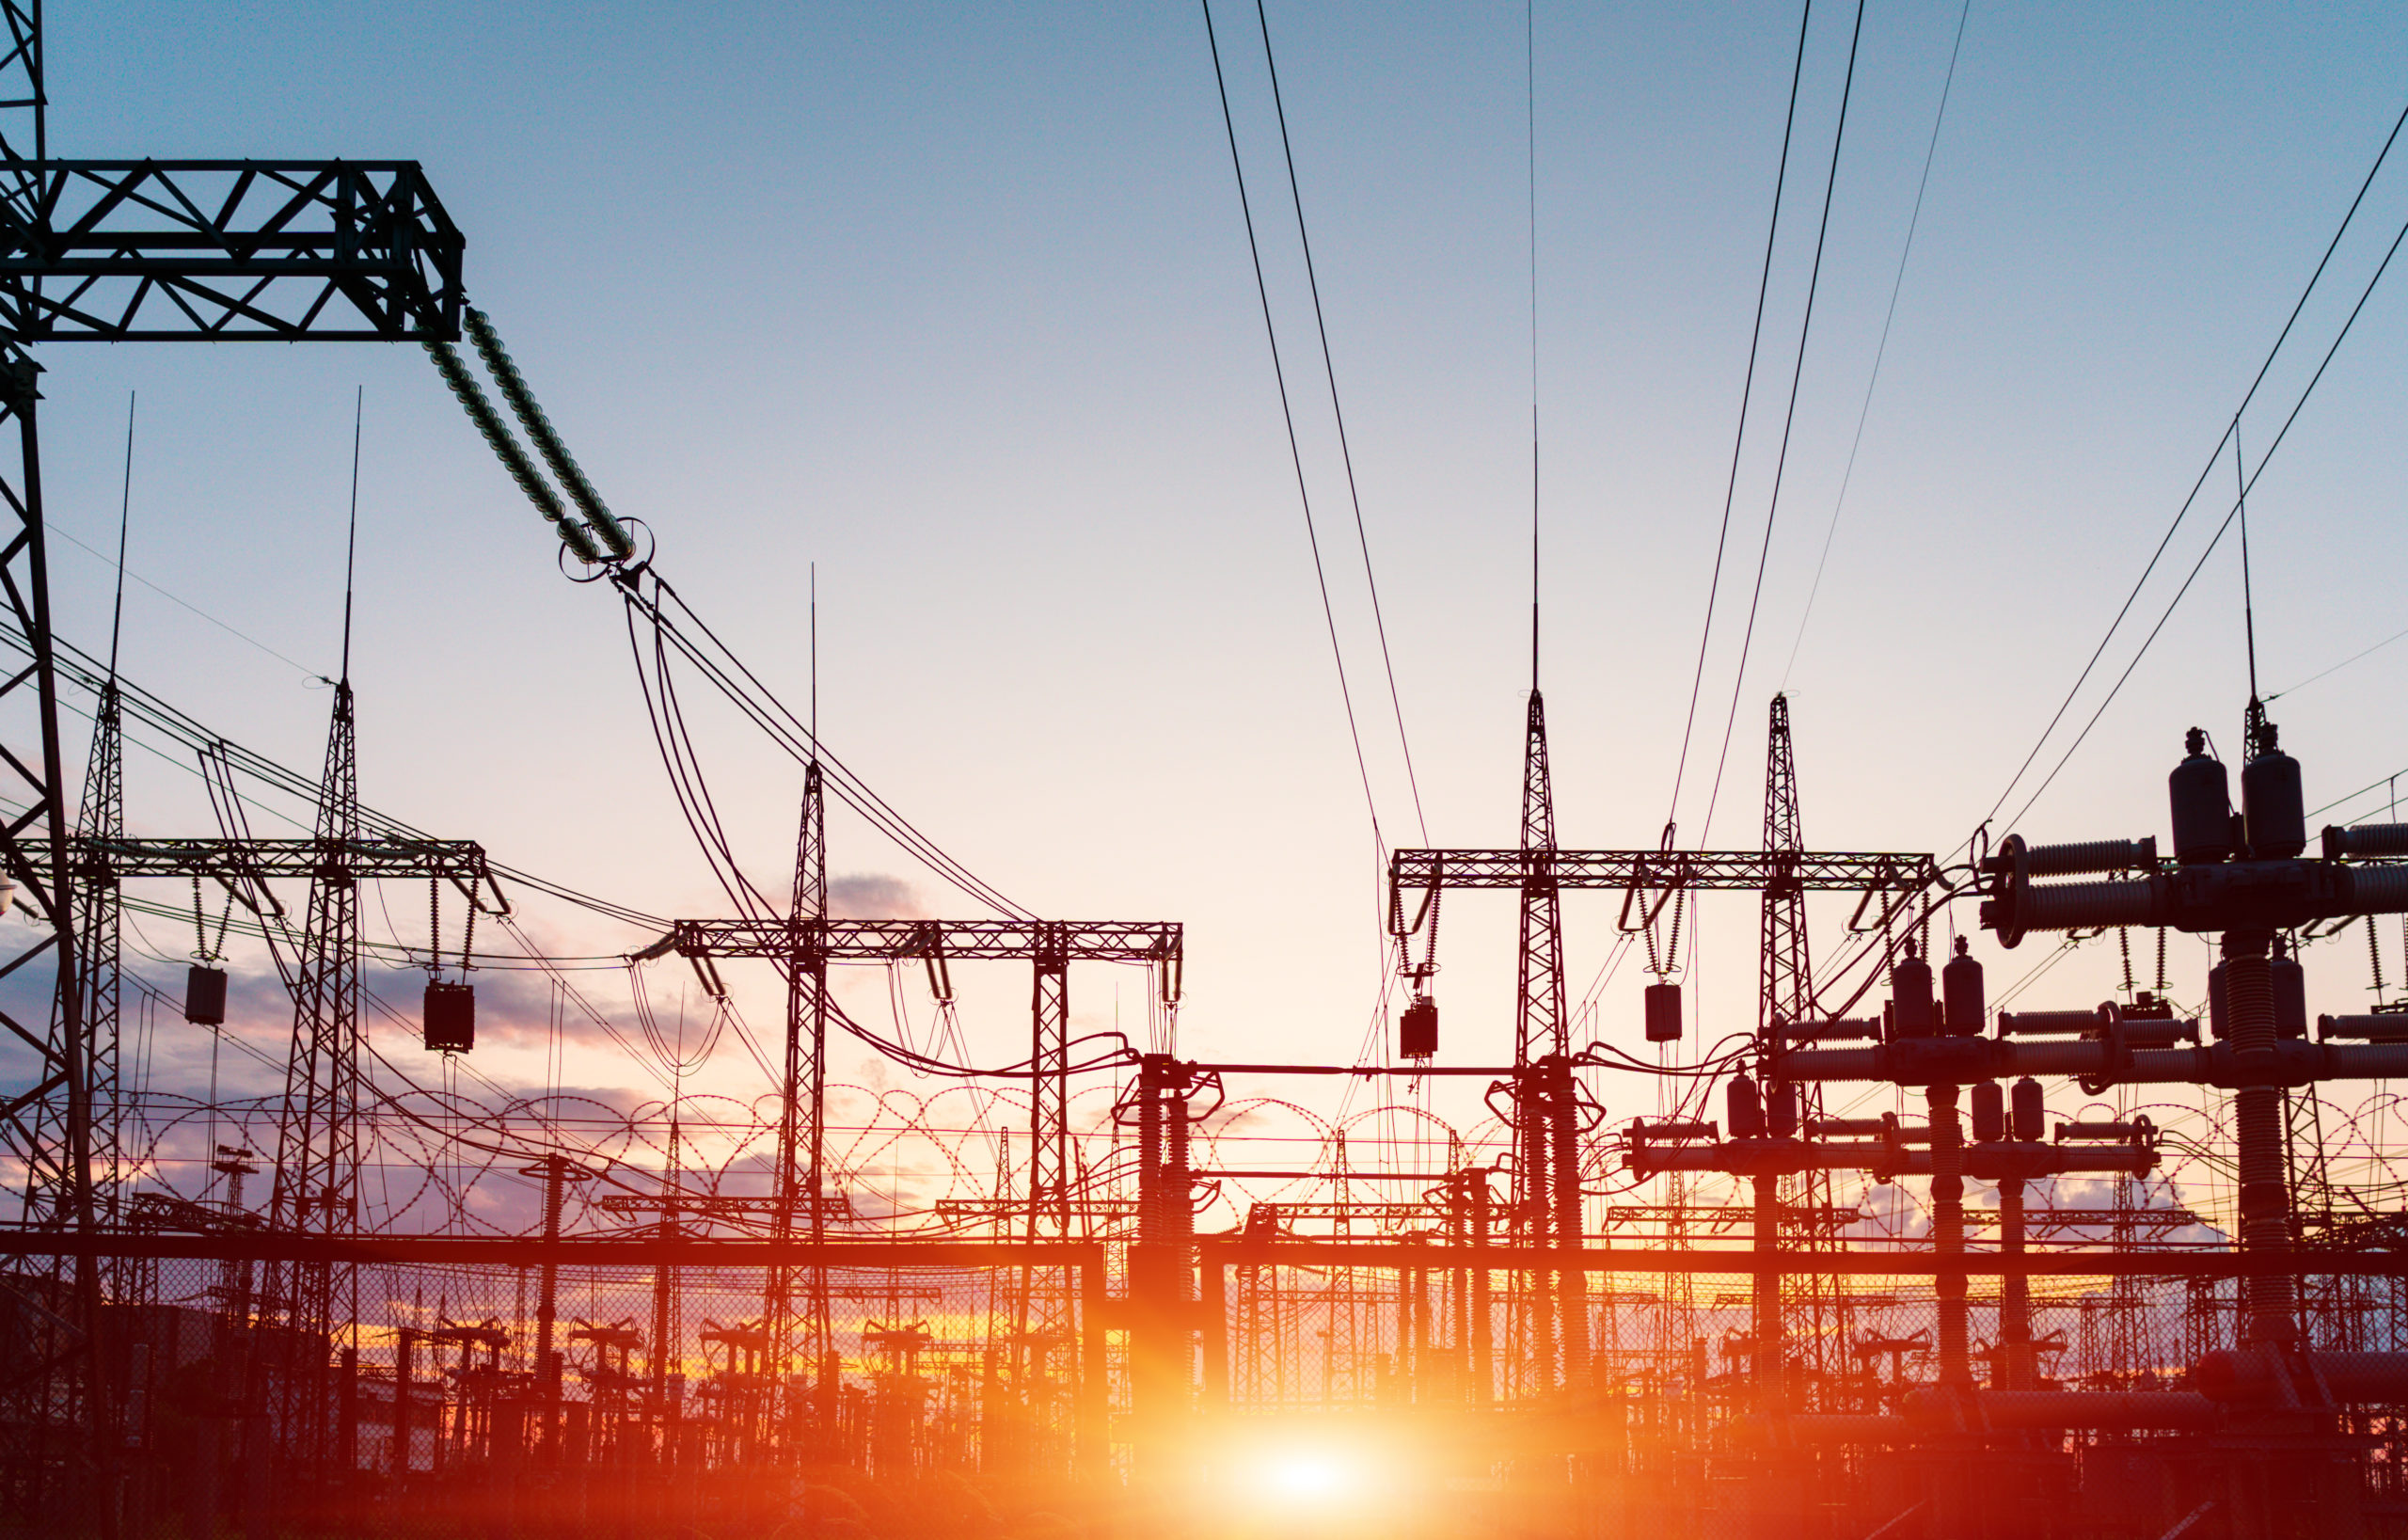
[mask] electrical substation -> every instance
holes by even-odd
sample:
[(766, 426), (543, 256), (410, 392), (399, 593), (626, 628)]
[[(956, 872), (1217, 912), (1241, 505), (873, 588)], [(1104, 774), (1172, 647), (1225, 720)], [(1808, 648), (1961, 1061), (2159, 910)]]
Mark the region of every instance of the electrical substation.
[[(1518, 828), (1496, 844), (1385, 849), (1381, 1028), (1360, 1054), (1334, 1033), (1266, 1061), (1222, 1061), (1181, 1045), (1189, 938), (1180, 917), (1031, 913), (947, 853), (819, 742), (815, 716), (772, 692), (791, 660), (741, 658), (676, 586), (677, 517), (615, 514), (468, 288), (475, 243), (416, 162), (53, 159), (38, 3), (2, 0), (0, 420), (4, 980), (11, 1070), (0, 1127), (21, 1207), (0, 1230), (0, 1533), (134, 1540), (383, 1536), (1577, 1536), (1608, 1540), (2353, 1540), (2408, 1535), (2408, 1225), (2384, 1083), (2405, 1079), (2408, 822), (2316, 823), (2303, 787), (2348, 778), (2281, 735), (2251, 680), (2237, 763), (2188, 722), (2166, 720), (2154, 828), (1981, 827), (1956, 851), (1815, 849), (1786, 694), (1751, 698), (1766, 751), (1759, 839), (1586, 849), (1560, 837), (1537, 653), (1534, 595)], [(320, 766), (291, 769), (145, 689), (116, 638), (66, 634), (51, 608), (38, 405), (73, 386), (80, 342), (222, 344), (243, 340), (420, 349), (598, 609), (623, 611), (661, 772), (728, 902), (721, 914), (656, 914), (505, 865), (506, 839), (417, 828), (363, 802), (348, 627)], [(480, 1068), (479, 989), (515, 967), (666, 1090), (640, 1104), (489, 1079)], [(747, 875), (714, 799), (687, 700), (730, 708), (792, 762), (792, 881)], [(941, 879), (960, 917), (859, 914), (832, 902), (829, 815), (835, 809)], [(519, 926), (534, 899), (600, 917), (628, 935), (629, 1017)], [(1753, 1000), (1684, 994), (1684, 930), (1706, 913), (1757, 939)], [(163, 836), (124, 783), (130, 740), (197, 770), (215, 824)], [(160, 1083), (150, 1056), (166, 1033), (204, 1034), (281, 1087), (247, 1099)], [(1473, 1000), (1442, 972), (1464, 912), (1514, 913), (1512, 998)], [(2121, 986), (2102, 1004), (2001, 973), (2030, 945), (2120, 948)], [(1566, 928), (1607, 924), (1631, 971), (1589, 1012), (1567, 978)], [(392, 997), (365, 904), (410, 914), (424, 992)], [(875, 972), (934, 1026), (914, 1040), (845, 1008), (845, 970)], [(1106, 976), (1143, 979), (1143, 1029), (1087, 1030), (1072, 997)], [(2371, 948), (2375, 997), (2354, 1011), (2310, 1010), (2344, 949)], [(130, 917), (192, 935), (190, 963), (163, 971), (126, 941)], [(276, 1036), (241, 1035), (241, 954), (274, 993)], [(705, 1001), (710, 1047), (647, 1002), (647, 977)], [(712, 1046), (742, 1065), (746, 1099), (685, 1088)], [(782, 1018), (746, 1022), (731, 996), (774, 978)], [(867, 1051), (907, 1089), (844, 1084)], [(411, 1035), (408, 1056), (371, 1041), (377, 1020)]]

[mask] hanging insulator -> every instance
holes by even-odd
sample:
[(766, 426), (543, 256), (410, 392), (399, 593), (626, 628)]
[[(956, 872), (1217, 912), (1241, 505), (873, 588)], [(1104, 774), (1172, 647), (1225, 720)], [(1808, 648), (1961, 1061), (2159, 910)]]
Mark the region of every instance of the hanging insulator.
[(2244, 768), (2242, 775), (2243, 810), (2250, 857), (2256, 860), (2286, 860), (2298, 856), (2306, 844), (2300, 767), (2297, 761), (2275, 746), (2276, 728), (2260, 719), (2258, 751)]
[(1799, 1122), (1799, 1100), (1797, 1086), (1784, 1082), (1773, 1087), (1766, 1110), (1768, 1132), (1775, 1138), (1790, 1138), (1797, 1135)]
[(1980, 1036), (1986, 1021), (1986, 995), (1983, 964), (1970, 956), (1968, 937), (1958, 936), (1956, 942), (1954, 957), (1941, 970), (1945, 1029), (1950, 1036)]
[(466, 983), (452, 983), (431, 980), (426, 986), (423, 1000), (423, 1046), (427, 1052), (460, 1053), (471, 1051), (475, 1044), (475, 1006), (473, 987)]
[(204, 964), (189, 966), (183, 1013), (185, 1021), (190, 1024), (215, 1026), (224, 1024), (228, 993), (228, 975), (224, 970)]
[(1904, 1038), (1925, 1038), (1936, 1035), (1937, 1024), (1933, 994), (1933, 975), (1929, 964), (1911, 949), (1893, 969), (1892, 1029), (1894, 1036)]
[(2043, 1137), (2046, 1122), (2046, 1112), (2042, 1088), (2036, 1079), (2027, 1076), (2017, 1081), (2012, 1089), (2012, 1135), (2017, 1141), (2036, 1142)]
[(1683, 1035), (1681, 985), (1670, 982), (1656, 982), (1644, 988), (1644, 1026), (1646, 1041), (1660, 1043), (1680, 1040)]
[(1734, 1139), (1756, 1139), (1764, 1137), (1766, 1131), (1765, 1111), (1758, 1086), (1742, 1072), (1733, 1076), (1727, 1086), (1727, 1125)]
[(1409, 1059), (1428, 1059), (1435, 1055), (1438, 1044), (1438, 1011), (1434, 999), (1425, 994), (1418, 994), (1409, 1001), (1401, 1014), (1398, 1029), (1399, 1055)]
[(2188, 865), (2224, 862), (2232, 854), (2229, 825), (2229, 787), (2225, 766), (2205, 754), (2205, 734), (2194, 726), (2186, 737), (2187, 756), (2169, 775), (2169, 798), (2176, 861)]
[(2004, 1089), (1993, 1080), (1975, 1083), (1971, 1088), (1970, 1100), (1972, 1136), (1975, 1143), (1996, 1143), (2004, 1141), (2007, 1135), (2007, 1122)]
[(484, 313), (474, 307), (465, 308), (464, 326), (520, 423), (562, 486), (585, 515), (592, 533), (598, 536), (613, 559), (624, 560), (634, 553), (634, 544), (624, 526), (612, 516), (551, 424)]

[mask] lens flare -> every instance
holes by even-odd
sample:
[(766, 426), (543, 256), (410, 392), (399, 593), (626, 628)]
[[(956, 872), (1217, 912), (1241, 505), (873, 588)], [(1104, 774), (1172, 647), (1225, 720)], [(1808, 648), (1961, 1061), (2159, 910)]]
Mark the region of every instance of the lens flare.
[(1354, 1472), (1345, 1461), (1323, 1452), (1286, 1453), (1265, 1463), (1262, 1484), (1270, 1492), (1291, 1500), (1308, 1501), (1329, 1500), (1345, 1496), (1354, 1487)]

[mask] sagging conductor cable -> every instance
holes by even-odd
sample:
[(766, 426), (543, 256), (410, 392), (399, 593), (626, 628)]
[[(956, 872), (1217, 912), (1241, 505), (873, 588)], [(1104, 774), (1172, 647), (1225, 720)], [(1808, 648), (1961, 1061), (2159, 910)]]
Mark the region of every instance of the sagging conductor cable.
[(494, 407), (454, 348), (446, 342), (426, 338), (422, 344), (451, 390), (510, 475), (538, 512), (556, 528), (562, 545), (582, 562), (598, 565), (608, 559), (586, 527), (570, 518), (559, 495), (546, 480)]
[[(422, 339), (431, 358), (466, 412), (538, 512), (554, 524), (565, 548), (583, 564), (603, 571), (568, 575), (578, 581), (608, 576), (630, 607), (630, 626), (639, 611), (655, 626), (657, 634), (693, 663), (725, 696), (798, 759), (822, 756), (815, 737), (643, 560), (638, 560), (628, 526), (612, 516), (561, 439), (483, 313), (469, 307), (464, 326), (501, 392), (584, 519), (576, 518), (491, 403), (453, 346)], [(825, 756), (835, 769), (838, 796), (910, 853), (969, 895), (1006, 914), (1035, 917), (980, 881), (927, 839), (832, 756)], [(674, 626), (663, 607), (664, 598), (693, 623), (711, 645), (705, 649)], [(664, 739), (660, 746), (674, 784), (684, 779)], [(712, 838), (698, 825), (694, 830), (717, 868)], [(638, 579), (650, 570), (654, 592), (647, 597)], [(637, 648), (639, 678), (644, 677), (642, 653)]]

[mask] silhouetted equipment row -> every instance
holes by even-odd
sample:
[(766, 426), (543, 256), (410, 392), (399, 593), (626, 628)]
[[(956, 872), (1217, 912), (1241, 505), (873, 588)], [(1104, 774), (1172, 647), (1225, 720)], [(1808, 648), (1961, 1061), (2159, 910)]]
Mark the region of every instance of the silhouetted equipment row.
[[(183, 841), (126, 836), (115, 661), (101, 694), (80, 817), (68, 816), (30, 345), (69, 341), (418, 341), (566, 547), (644, 609), (635, 533), (605, 506), (462, 285), (462, 241), (416, 163), (52, 160), (37, 8), (0, 0), (0, 421), (16, 423), (0, 584), (30, 662), (0, 679), (23, 816), (0, 827), (0, 876), (31, 931), (0, 976), (41, 959), (58, 976), (49, 1023), (0, 1022), (38, 1060), (0, 1105), (0, 1140), (26, 1172), (26, 1214), (0, 1284), (0, 1520), (38, 1532), (142, 1536), (174, 1505), (192, 1533), (341, 1531), (436, 1516), (464, 1533), (860, 1529), (826, 1500), (841, 1481), (911, 1490), (939, 1471), (1033, 1484), (1089, 1515), (1110, 1488), (1228, 1496), (1247, 1437), (1303, 1447), (1301, 1411), (1362, 1423), (1394, 1453), (1386, 1484), (1425, 1508), (1529, 1532), (1841, 1537), (2360, 1535), (2408, 1503), (2408, 1246), (2396, 1214), (2351, 1215), (2335, 1182), (2301, 1215), (2294, 1167), (2321, 1161), (2310, 1098), (2320, 1081), (2408, 1078), (2408, 1011), (2309, 1014), (2298, 943), (2317, 928), (2408, 911), (2408, 824), (2307, 830), (2299, 768), (2252, 701), (2239, 806), (2199, 732), (2169, 779), (2170, 861), (2154, 836), (1983, 849), (1981, 923), (2012, 948), (2028, 934), (2150, 927), (2220, 935), (2202, 1030), (2154, 989), (2092, 1008), (1994, 1010), (1965, 939), (1935, 968), (1930, 920), (1955, 896), (1930, 855), (1807, 849), (1785, 698), (1772, 700), (1762, 850), (1560, 848), (1543, 699), (1529, 694), (1517, 846), (1396, 851), (1387, 914), (1405, 992), (1395, 1046), (1413, 1075), (1482, 1077), (1499, 1135), (1416, 1144), (1415, 1162), (1356, 1169), (1370, 1135), (1333, 1131), (1319, 1160), (1199, 1158), (1232, 1073), (1368, 1077), (1366, 1064), (1214, 1065), (1118, 1043), (1074, 1062), (1069, 973), (1073, 961), (1149, 965), (1163, 1019), (1180, 1000), (1184, 931), (1168, 922), (996, 920), (840, 919), (828, 913), (822, 765), (807, 759), (792, 900), (784, 913), (681, 922), (640, 958), (685, 956), (717, 995), (721, 959), (774, 961), (788, 990), (774, 1125), (731, 1131), (772, 1162), (768, 1193), (720, 1191), (680, 1170), (679, 1103), (652, 1184), (542, 1118), (478, 1131), (543, 1198), (516, 1234), (450, 1192), (443, 1233), (384, 1233), (366, 1215), (360, 1170), (379, 1133), (361, 1063), (359, 882), (420, 879), (507, 913), (480, 846), (362, 834), (351, 688), (339, 680), (311, 836), (251, 838), (223, 755), (203, 761), (220, 834)], [(167, 877), (217, 883), (265, 934), (294, 1011), (272, 1159), (240, 1142), (202, 1147), (215, 1199), (174, 1193), (129, 1141), (119, 1066), (121, 883)], [(832, 963), (917, 963), (947, 1013), (956, 961), (1031, 967), (1031, 1056), (991, 1075), (893, 1043), (904, 1062), (1026, 1091), (1028, 1151), (996, 1126), (992, 1190), (932, 1200), (936, 1240), (892, 1232), (917, 1196), (886, 1146), (840, 1165), (826, 1137)], [(1670, 1111), (1605, 1134), (1598, 1056), (1570, 1041), (1562, 895), (1620, 894), (1616, 929), (1647, 956), (1635, 1038), (1661, 1049)], [(1436, 940), (1446, 894), (1511, 890), (1519, 902), (1512, 1055), (1497, 1069), (1439, 1063)], [(2239, 1249), (2134, 1187), (2178, 1148), (2148, 1118), (2089, 1105), (2132, 1086), (2232, 1090)], [(1757, 1013), (1744, 1052), (1684, 1065), (1683, 919), (1705, 892), (1756, 894), (1763, 922)], [(1808, 894), (1847, 896), (1887, 997), (1856, 1016), (1814, 988)], [(421, 1027), (430, 1052), (474, 1048), (475, 993), (445, 972), (435, 924)], [(1925, 1186), (1924, 1231), (1832, 1199), (1838, 1172)], [(182, 1002), (188, 1023), (227, 1024), (230, 975), (204, 932)], [(1225, 1183), (1281, 1182), (1230, 1233), (1197, 1234), (1196, 1215)], [(1923, 1101), (1916, 1118), (1825, 1106), (1835, 1084), (1890, 1085)], [(1116, 1076), (1108, 1136), (1072, 1126), (1073, 1076)], [(533, 448), (522, 447), (451, 344), (467, 335)], [(2111, 1203), (2027, 1201), (2058, 1177), (2103, 1178)], [(2050, 1080), (2078, 1085), (2083, 1111), (2052, 1119)], [(309, 882), (297, 925), (269, 883)], [(1995, 1185), (1995, 1208), (1968, 1209), (1967, 1180)], [(1697, 1181), (1746, 1182), (1744, 1205)], [(2087, 1290), (2036, 1298), (2036, 1277)]]

